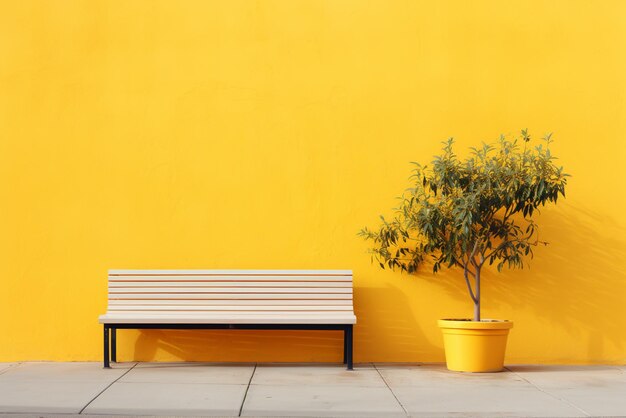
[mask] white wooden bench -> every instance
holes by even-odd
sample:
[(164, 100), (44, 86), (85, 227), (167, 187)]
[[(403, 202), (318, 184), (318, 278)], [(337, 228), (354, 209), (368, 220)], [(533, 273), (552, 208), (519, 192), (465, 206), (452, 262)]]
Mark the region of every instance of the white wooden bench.
[(99, 317), (99, 322), (104, 325), (104, 367), (110, 367), (110, 361), (116, 362), (116, 330), (121, 329), (178, 329), (333, 330), (344, 331), (344, 363), (350, 371), (353, 366), (352, 354), (353, 326), (356, 322), (353, 306), (352, 272), (348, 270), (110, 270), (108, 276), (108, 306), (107, 313)]

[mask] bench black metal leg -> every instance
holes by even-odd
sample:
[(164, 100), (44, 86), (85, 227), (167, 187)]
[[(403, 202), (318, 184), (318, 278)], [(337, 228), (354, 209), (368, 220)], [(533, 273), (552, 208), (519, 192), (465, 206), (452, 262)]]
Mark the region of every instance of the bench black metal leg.
[(347, 362), (347, 331), (344, 327), (343, 334), (343, 364), (346, 364)]
[(109, 357), (109, 327), (106, 325), (104, 325), (104, 368), (110, 368)]
[(347, 325), (344, 331), (344, 338), (345, 350), (346, 356), (347, 370), (353, 370), (353, 325)]
[(111, 361), (113, 362), (117, 362), (116, 356), (117, 352), (116, 347), (116, 330), (118, 330), (115, 327), (111, 328)]

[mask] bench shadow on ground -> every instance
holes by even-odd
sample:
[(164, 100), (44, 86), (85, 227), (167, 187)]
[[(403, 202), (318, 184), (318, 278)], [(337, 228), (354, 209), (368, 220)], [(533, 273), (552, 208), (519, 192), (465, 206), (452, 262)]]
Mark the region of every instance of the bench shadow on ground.
[[(267, 330), (261, 331), (231, 330), (141, 330), (137, 331), (119, 331), (120, 360), (124, 362), (124, 352), (132, 352), (132, 359), (138, 361), (153, 361), (157, 359), (166, 361), (257, 362), (323, 362), (338, 363), (342, 362), (343, 336), (342, 331), (283, 331)], [(415, 361), (421, 357), (421, 353), (432, 350), (410, 308), (408, 297), (395, 287), (354, 288), (354, 305), (358, 323), (354, 332), (354, 362), (369, 362), (381, 358), (389, 358), (389, 352), (393, 353), (394, 361)], [(383, 304), (382, 300), (393, 301), (393, 304)], [(136, 333), (136, 340), (130, 339), (131, 333)], [(396, 320), (387, 321), (390, 317)]]

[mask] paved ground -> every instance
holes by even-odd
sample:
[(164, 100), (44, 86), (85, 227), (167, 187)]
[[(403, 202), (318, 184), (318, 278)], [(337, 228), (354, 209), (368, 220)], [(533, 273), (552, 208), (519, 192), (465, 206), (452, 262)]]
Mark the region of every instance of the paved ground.
[(182, 416), (285, 416), (328, 417), (485, 416), (490, 417), (513, 416), (573, 417), (580, 416), (626, 416), (626, 366), (510, 366), (506, 372), (490, 374), (468, 374), (448, 372), (443, 365), (425, 364), (361, 364), (351, 373), (336, 365), (153, 363), (127, 363), (115, 365), (107, 371), (98, 363), (0, 363), (0, 418), (13, 414), (23, 417), (47, 414)]

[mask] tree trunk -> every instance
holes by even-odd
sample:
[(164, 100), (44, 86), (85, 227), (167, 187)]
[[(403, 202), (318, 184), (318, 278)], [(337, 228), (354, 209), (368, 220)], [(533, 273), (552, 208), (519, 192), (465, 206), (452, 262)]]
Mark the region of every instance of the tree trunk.
[(481, 320), (480, 313), (480, 300), (478, 300), (474, 305), (474, 316), (473, 320), (475, 321), (479, 321)]
[(477, 267), (475, 277), (476, 281), (475, 292), (474, 316), (473, 321), (481, 321), (481, 299), (480, 276), (480, 267)]

